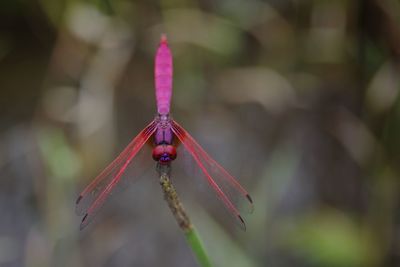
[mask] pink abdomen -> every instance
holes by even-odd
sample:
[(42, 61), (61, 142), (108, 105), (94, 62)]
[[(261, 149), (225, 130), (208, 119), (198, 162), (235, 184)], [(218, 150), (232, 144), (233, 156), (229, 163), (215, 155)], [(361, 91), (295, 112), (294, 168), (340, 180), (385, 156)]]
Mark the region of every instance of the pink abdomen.
[(169, 113), (170, 109), (170, 105), (172, 93), (172, 78), (173, 70), (172, 59), (172, 55), (167, 42), (166, 36), (162, 35), (159, 47), (156, 54), (155, 63), (155, 83), (156, 93), (157, 109), (159, 114), (164, 115)]

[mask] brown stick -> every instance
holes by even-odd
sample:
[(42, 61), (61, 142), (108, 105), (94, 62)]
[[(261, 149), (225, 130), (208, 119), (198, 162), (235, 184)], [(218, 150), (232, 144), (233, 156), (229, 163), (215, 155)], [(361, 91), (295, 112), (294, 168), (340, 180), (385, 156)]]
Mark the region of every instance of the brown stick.
[(171, 169), (169, 165), (164, 165), (158, 164), (157, 167), (160, 177), (160, 184), (164, 193), (164, 198), (167, 202), (178, 224), (183, 231), (187, 233), (193, 229), (193, 227), (187, 214), (186, 213), (174, 187), (170, 179), (170, 171)]

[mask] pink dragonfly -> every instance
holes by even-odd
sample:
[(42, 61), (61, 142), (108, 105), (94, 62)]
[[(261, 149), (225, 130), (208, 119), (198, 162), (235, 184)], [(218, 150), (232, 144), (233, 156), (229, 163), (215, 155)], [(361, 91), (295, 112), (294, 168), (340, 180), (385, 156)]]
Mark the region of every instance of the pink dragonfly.
[(112, 163), (103, 170), (84, 190), (79, 196), (76, 202), (76, 210), (78, 214), (83, 216), (81, 224), (81, 230), (88, 224), (115, 189), (117, 185), (125, 179), (124, 175), (130, 165), (137, 169), (141, 166), (133, 164), (138, 153), (147, 142), (151, 141), (153, 146), (152, 157), (160, 165), (168, 165), (177, 158), (176, 146), (180, 141), (197, 164), (208, 183), (230, 213), (245, 231), (245, 223), (239, 211), (240, 202), (244, 201), (248, 209), (252, 210), (253, 206), (251, 197), (245, 189), (222, 167), (203, 150), (203, 149), (186, 130), (170, 117), (170, 105), (172, 93), (172, 76), (173, 72), (172, 63), (172, 55), (168, 45), (166, 35), (162, 35), (155, 59), (155, 80), (157, 109), (158, 113), (153, 121), (142, 130)]

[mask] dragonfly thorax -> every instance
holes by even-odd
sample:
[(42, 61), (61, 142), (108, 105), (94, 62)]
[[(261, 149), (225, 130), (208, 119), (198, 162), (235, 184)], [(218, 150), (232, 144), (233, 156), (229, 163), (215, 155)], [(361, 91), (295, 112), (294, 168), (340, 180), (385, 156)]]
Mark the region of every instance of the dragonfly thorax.
[(155, 145), (166, 144), (170, 145), (172, 144), (174, 135), (171, 128), (171, 120), (169, 116), (167, 115), (158, 115), (156, 118), (157, 122), (157, 126), (156, 130), (154, 134), (154, 139)]
[(169, 163), (171, 161), (175, 159), (176, 159), (177, 153), (176, 154), (176, 149), (174, 146), (166, 144), (159, 144), (161, 145), (157, 145), (153, 150), (152, 156), (154, 160), (163, 164)]
[(154, 140), (155, 146), (152, 154), (154, 160), (162, 164), (166, 164), (175, 159), (177, 155), (176, 152), (176, 148), (172, 145), (173, 143), (174, 135), (172, 131), (171, 124), (172, 122), (168, 114), (164, 115), (160, 115), (156, 118), (157, 122), (157, 126), (156, 130), (154, 134)]

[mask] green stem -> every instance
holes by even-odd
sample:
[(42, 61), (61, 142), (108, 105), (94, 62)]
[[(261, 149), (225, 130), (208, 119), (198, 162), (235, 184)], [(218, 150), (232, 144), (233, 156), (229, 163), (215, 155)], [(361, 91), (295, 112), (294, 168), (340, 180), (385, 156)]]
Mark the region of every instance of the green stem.
[(202, 243), (198, 233), (195, 228), (192, 224), (180, 201), (176, 191), (170, 179), (170, 166), (158, 164), (157, 167), (160, 177), (160, 184), (164, 193), (164, 197), (168, 204), (178, 224), (183, 231), (185, 235), (186, 240), (196, 257), (198, 262), (201, 267), (212, 267), (211, 263)]
[(200, 266), (205, 267), (210, 267), (212, 266), (205, 250), (198, 234), (194, 227), (189, 231), (185, 233), (185, 236), (187, 241), (192, 250), (196, 256)]

